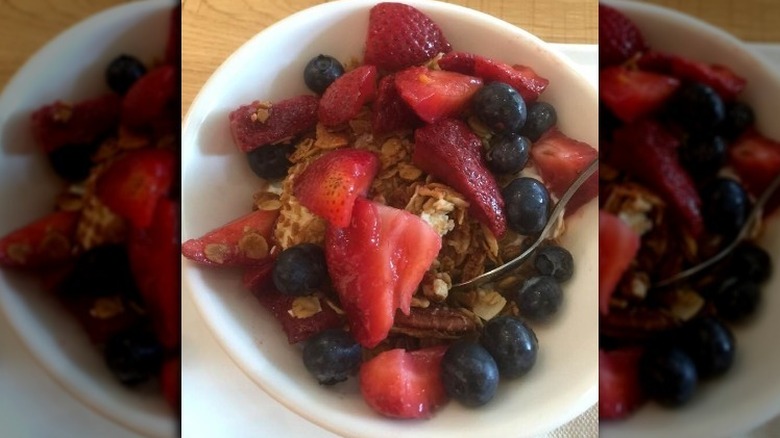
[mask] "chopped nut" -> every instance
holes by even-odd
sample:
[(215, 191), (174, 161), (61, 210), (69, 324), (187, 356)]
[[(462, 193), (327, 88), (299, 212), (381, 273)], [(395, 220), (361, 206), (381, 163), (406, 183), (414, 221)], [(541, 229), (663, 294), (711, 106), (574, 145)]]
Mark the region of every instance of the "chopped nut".
[(263, 101), (261, 102), (256, 102), (256, 110), (250, 116), (251, 121), (254, 122), (265, 123), (270, 116), (270, 111), (272, 106), (272, 102)]
[(301, 297), (297, 297), (293, 300), (291, 309), (287, 312), (292, 316), (299, 319), (302, 319), (310, 317), (322, 311), (321, 303), (318, 297), (314, 296), (303, 296)]
[(124, 306), (120, 297), (118, 296), (113, 296), (111, 297), (101, 297), (96, 300), (89, 311), (90, 316), (101, 320), (109, 319), (124, 312)]
[(316, 127), (316, 134), (315, 147), (322, 149), (334, 149), (346, 146), (349, 144), (349, 139), (347, 135), (329, 131), (322, 123), (318, 123)]
[(471, 309), (475, 314), (484, 320), (490, 320), (501, 312), (504, 308), (507, 302), (507, 300), (499, 293), (493, 290), (478, 289), (476, 295), (476, 301)]

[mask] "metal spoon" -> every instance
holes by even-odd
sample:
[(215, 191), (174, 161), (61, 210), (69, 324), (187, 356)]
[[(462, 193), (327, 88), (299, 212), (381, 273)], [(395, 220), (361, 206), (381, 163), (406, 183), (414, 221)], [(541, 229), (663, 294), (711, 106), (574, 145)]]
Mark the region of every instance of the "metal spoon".
[(598, 158), (589, 164), (588, 166), (568, 188), (556, 205), (549, 217), (547, 223), (534, 242), (525, 251), (515, 258), (491, 270), (469, 280), (452, 286), (451, 291), (461, 290), (465, 290), (476, 287), (501, 277), (516, 269), (522, 264), (531, 256), (548, 234), (557, 221), (558, 216), (562, 213), (566, 205), (586, 180), (595, 172), (598, 167)]
[(734, 240), (727, 246), (714, 256), (669, 278), (663, 280), (651, 286), (651, 288), (663, 288), (688, 278), (712, 266), (720, 261), (733, 251), (747, 236), (754, 224), (760, 217), (763, 211), (763, 207), (780, 185), (780, 174), (778, 174), (756, 201), (747, 219)]

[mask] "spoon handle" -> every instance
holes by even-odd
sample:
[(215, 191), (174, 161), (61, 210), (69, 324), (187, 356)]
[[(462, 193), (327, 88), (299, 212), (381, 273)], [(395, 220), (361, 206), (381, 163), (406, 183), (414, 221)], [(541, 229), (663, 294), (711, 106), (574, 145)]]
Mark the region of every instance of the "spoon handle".
[(739, 233), (731, 243), (714, 256), (707, 260), (653, 285), (653, 288), (660, 288), (668, 286), (698, 273), (712, 266), (720, 261), (724, 258), (732, 251), (746, 238), (748, 233), (752, 228), (763, 212), (763, 207), (780, 185), (780, 174), (778, 174), (766, 188), (756, 201), (749, 215)]
[(518, 267), (527, 260), (546, 237), (557, 221), (558, 216), (562, 213), (566, 205), (583, 184), (598, 168), (598, 159), (594, 159), (588, 166), (567, 189), (556, 205), (549, 217), (547, 223), (534, 242), (522, 253), (515, 258), (491, 270), (469, 280), (452, 286), (451, 291), (473, 288), (491, 281), (502, 276)]

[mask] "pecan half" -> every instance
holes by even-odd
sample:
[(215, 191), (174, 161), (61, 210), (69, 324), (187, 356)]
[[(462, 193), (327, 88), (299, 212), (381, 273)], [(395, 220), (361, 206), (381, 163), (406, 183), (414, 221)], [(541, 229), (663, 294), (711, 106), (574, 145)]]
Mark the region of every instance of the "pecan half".
[(400, 333), (419, 338), (455, 339), (463, 336), (464, 334), (478, 330), (482, 322), (472, 313), (465, 309), (437, 306), (432, 305), (426, 308), (411, 308), (410, 314), (406, 315), (401, 312), (396, 312), (394, 324), (390, 333)]

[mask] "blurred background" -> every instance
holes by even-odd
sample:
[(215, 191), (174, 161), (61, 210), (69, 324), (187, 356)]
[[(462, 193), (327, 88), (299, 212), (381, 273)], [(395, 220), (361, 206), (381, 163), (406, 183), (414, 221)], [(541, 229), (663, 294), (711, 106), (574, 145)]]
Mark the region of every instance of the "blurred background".
[[(101, 437), (132, 438), (136, 435), (95, 413), (75, 399), (53, 380), (35, 360), (13, 331), (0, 311), (0, 398), (0, 424), (4, 424), (1, 435), (9, 438), (54, 436), (61, 437)], [(0, 94), (18, 69), (39, 49), (59, 34), (87, 17), (116, 5), (127, 3), (133, 0), (87, 0), (69, 1), (47, 0), (0, 0)]]

